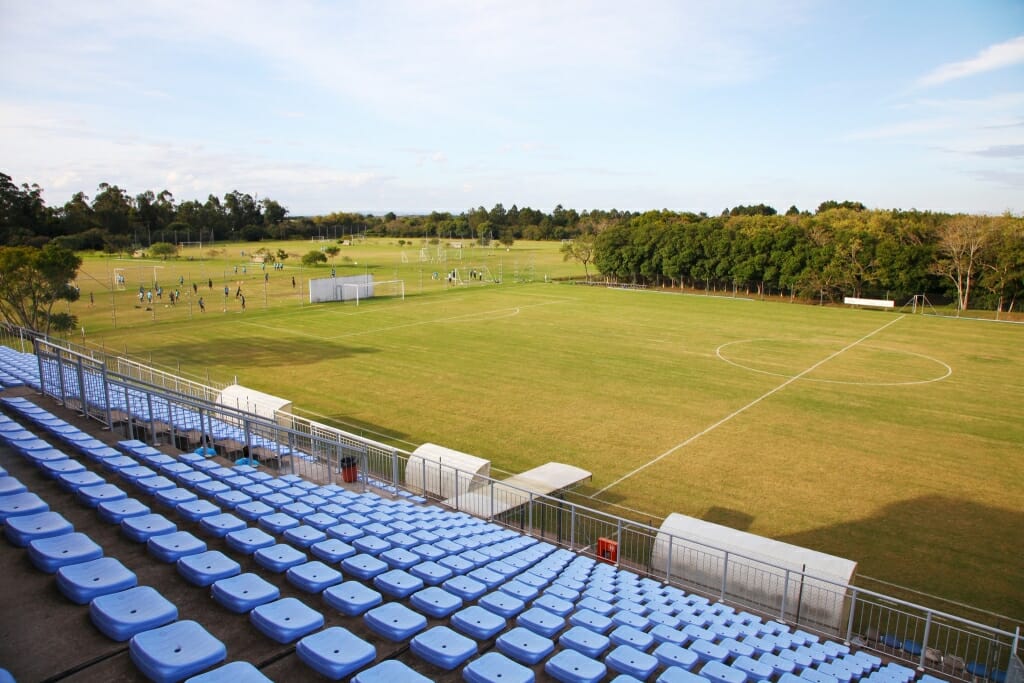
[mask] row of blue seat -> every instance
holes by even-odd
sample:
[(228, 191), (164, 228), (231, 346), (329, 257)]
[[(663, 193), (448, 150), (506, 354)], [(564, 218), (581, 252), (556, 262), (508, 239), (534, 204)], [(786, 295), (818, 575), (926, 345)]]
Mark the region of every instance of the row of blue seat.
[[(906, 683), (914, 672), (879, 668), (879, 659), (757, 617), (547, 544), (464, 514), (303, 481), (298, 476), (275, 478), (249, 466), (223, 467), (189, 453), (173, 458), (137, 441), (122, 441), (114, 454), (89, 445), (83, 452), (107, 472), (129, 482), (186, 521), (197, 521), (203, 533), (224, 538), (229, 548), (253, 557), (257, 563), (348, 616), (360, 616), (373, 632), (396, 643), (408, 640), (415, 655), (441, 668), (456, 668), (475, 657), (480, 643), (496, 637), (497, 652), (473, 660), (464, 671), (465, 677), (521, 676), (542, 661), (547, 672), (558, 680), (589, 680), (610, 670), (644, 680), (661, 670), (660, 679), (675, 680), (694, 671), (713, 681), (775, 680), (795, 673), (818, 682), (865, 680)], [(301, 600), (281, 599), (275, 586), (256, 574), (241, 574), (231, 557), (206, 549), (205, 543), (129, 497), (113, 499), (112, 483), (79, 487), (78, 495), (135, 540), (146, 542), (157, 558), (177, 562), (180, 573), (194, 583), (210, 586), (214, 598), (233, 611), (247, 612), (258, 630), (284, 642), (298, 641), (297, 652), (316, 662), (320, 644), (347, 643), (346, 651), (367, 650), (352, 646), (352, 634), (321, 629), (324, 615)], [(56, 477), (73, 485), (81, 474), (55, 467)], [(447, 625), (426, 629), (427, 617), (447, 620)], [(335, 666), (364, 666), (346, 661)]]

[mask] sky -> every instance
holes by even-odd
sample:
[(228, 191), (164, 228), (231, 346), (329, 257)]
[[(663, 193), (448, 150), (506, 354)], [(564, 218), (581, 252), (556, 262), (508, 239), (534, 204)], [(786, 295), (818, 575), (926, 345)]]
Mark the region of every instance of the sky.
[(99, 2), (0, 0), (0, 170), (20, 183), (38, 183), (49, 206), (62, 206), (76, 191), (94, 197), (100, 183), (116, 184), (131, 194), (168, 189), (178, 202), (237, 191), (279, 201), (293, 216), (345, 211), (413, 213), (504, 207), (703, 211), (715, 214), (730, 206), (760, 203), (811, 210), (827, 199), (861, 201), (869, 207), (980, 213), (1024, 212), (1024, 3), (1019, 0), (700, 0), (380, 0), (263, 2), (259, 0), (107, 0)]

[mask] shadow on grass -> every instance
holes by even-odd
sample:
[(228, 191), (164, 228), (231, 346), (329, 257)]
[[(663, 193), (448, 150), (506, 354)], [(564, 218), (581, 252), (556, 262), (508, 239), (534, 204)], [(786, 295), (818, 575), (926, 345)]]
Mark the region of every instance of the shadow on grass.
[[(293, 367), (317, 363), (327, 360), (338, 360), (377, 352), (373, 347), (355, 347), (336, 342), (311, 338), (298, 340), (293, 337), (280, 339), (266, 338), (248, 338), (237, 340), (230, 337), (224, 337), (201, 342), (181, 343), (163, 351), (169, 355), (164, 360), (154, 353), (154, 362), (173, 366), (177, 356), (187, 359), (190, 366), (200, 369), (225, 363), (224, 350), (225, 346), (233, 351), (232, 365), (240, 369), (251, 367)], [(316, 385), (308, 388), (316, 391)]]
[[(1024, 537), (1024, 510), (1001, 508), (939, 495), (929, 495), (898, 502), (887, 506), (871, 517), (779, 537), (778, 540), (858, 561), (858, 573), (915, 589), (946, 599), (936, 602), (916, 593), (901, 595), (890, 586), (862, 584), (869, 588), (959, 614), (965, 610), (945, 602), (953, 600), (1021, 620), (1024, 615), (1024, 593), (1019, 589), (1024, 580), (1024, 565), (1020, 560), (1020, 539)], [(992, 619), (978, 619), (991, 624)]]
[(702, 518), (705, 521), (725, 526), (742, 531), (748, 531), (755, 519), (755, 517), (745, 512), (729, 508), (717, 507), (708, 508)]

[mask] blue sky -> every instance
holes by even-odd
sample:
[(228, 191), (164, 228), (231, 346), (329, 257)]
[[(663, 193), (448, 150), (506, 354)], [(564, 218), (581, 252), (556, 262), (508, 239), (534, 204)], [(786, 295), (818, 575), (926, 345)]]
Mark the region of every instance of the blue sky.
[(43, 186), (48, 204), (61, 205), (77, 190), (93, 196), (100, 181), (117, 184), (132, 194), (169, 189), (178, 201), (240, 191), (275, 198), (296, 215), (348, 210), (408, 212), (510, 206), (718, 211), (739, 204), (768, 203), (783, 211), (791, 204), (809, 210), (825, 199), (854, 199), (872, 207), (996, 213), (1024, 213), (1024, 4), (1018, 0), (816, 2), (796, 0), (584, 2), (575, 0), (280, 2), (114, 0), (100, 3), (0, 0), (0, 172)]

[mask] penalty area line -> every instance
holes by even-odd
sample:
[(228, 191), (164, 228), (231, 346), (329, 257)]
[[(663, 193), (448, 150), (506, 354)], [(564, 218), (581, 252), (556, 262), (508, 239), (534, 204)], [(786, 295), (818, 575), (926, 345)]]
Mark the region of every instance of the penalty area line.
[(881, 332), (902, 319), (905, 315), (899, 317), (856, 340), (821, 360), (745, 405), (719, 420), (703, 430), (695, 434), (644, 464), (627, 473), (590, 496), (594, 500), (610, 489), (690, 444), (741, 414), (847, 351)]

